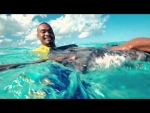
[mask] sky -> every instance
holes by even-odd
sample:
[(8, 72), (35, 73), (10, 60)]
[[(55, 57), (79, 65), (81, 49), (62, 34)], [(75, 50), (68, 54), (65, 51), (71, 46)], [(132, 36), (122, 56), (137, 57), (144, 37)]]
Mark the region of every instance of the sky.
[(74, 44), (95, 43), (117, 42), (124, 41), (128, 41), (134, 38), (139, 37), (150, 37), (150, 14), (0, 14), (0, 47), (37, 47), (41, 44), (36, 35), (37, 26), (42, 22), (46, 22), (50, 24), (52, 27), (55, 34), (56, 41), (56, 45), (62, 45), (76, 43)]

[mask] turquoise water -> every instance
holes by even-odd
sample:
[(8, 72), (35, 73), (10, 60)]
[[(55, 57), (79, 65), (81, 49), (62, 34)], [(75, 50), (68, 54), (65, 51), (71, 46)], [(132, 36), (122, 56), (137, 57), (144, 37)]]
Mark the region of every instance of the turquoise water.
[[(122, 62), (117, 65), (110, 65), (110, 62), (106, 60), (105, 63), (101, 65), (98, 69), (87, 72), (89, 73), (84, 74), (69, 68), (63, 66), (54, 61), (49, 61), (37, 64), (33, 64), (27, 65), (13, 69), (6, 70), (4, 71), (0, 71), (0, 98), (7, 99), (27, 99), (31, 98), (37, 99), (35, 98), (54, 99), (70, 99), (74, 98), (79, 99), (123, 99), (150, 98), (150, 62), (142, 62), (142, 66), (139, 68), (137, 68), (139, 61), (129, 62), (124, 63)], [(17, 63), (34, 61), (40, 59), (36, 55), (31, 52), (32, 48), (0, 48), (0, 65), (5, 64)], [(81, 44), (78, 46), (85, 47), (101, 47), (106, 44), (90, 43), (92, 44)], [(118, 64), (117, 61), (112, 64)]]

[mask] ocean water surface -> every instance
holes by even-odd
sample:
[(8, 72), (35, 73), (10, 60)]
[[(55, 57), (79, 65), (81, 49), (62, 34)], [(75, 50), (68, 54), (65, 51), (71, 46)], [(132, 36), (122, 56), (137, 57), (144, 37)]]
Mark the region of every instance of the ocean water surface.
[[(148, 62), (132, 61), (134, 62), (120, 62), (116, 60), (113, 61), (109, 60), (109, 55), (107, 59), (102, 59), (100, 67), (98, 69), (87, 72), (89, 73), (83, 74), (78, 71), (64, 66), (54, 61), (47, 61), (42, 63), (26, 65), (17, 68), (0, 71), (0, 98), (5, 99), (36, 99), (40, 98), (45, 99), (140, 99), (150, 98), (150, 63)], [(21, 47), (15, 48), (0, 48), (0, 65), (7, 64), (26, 62), (34, 61), (40, 58), (31, 52), (32, 48), (19, 48)], [(107, 44), (105, 43), (101, 44), (95, 43), (88, 44), (80, 44), (79, 47), (101, 47)], [(121, 42), (108, 43), (111, 44), (121, 44)], [(139, 63), (142, 64), (139, 69)]]

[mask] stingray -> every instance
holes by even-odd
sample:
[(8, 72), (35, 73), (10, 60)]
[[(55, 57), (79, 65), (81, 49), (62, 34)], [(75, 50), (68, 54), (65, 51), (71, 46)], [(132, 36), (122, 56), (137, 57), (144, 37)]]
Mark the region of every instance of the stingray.
[(0, 65), (0, 71), (5, 70), (12, 68), (16, 68), (21, 66), (29, 64), (33, 64), (48, 61), (46, 60), (51, 60), (51, 58), (62, 57), (70, 57), (75, 56), (75, 60), (71, 61), (68, 60), (56, 61), (63, 65), (67, 67), (73, 68), (73, 69), (81, 71), (82, 73), (86, 73), (89, 70), (94, 68), (99, 65), (101, 65), (101, 62), (99, 62), (99, 59), (102, 59), (104, 63), (105, 61), (105, 57), (111, 56), (112, 58), (117, 56), (126, 60), (134, 61), (138, 60), (143, 61), (150, 61), (150, 54), (146, 52), (142, 51), (129, 51), (121, 50), (117, 51), (111, 50), (110, 49), (111, 46), (99, 47), (100, 48), (90, 47), (79, 47), (75, 44), (69, 44), (71, 45), (67, 45), (59, 47), (54, 48), (50, 50), (48, 55), (50, 59), (44, 59), (36, 61), (23, 63), (14, 64)]
[[(70, 67), (74, 69), (78, 70), (84, 73), (86, 73), (88, 70), (96, 68), (96, 66), (101, 65), (101, 62), (97, 61), (100, 60), (98, 59), (105, 60), (105, 57), (110, 57), (111, 55), (111, 58), (116, 57), (116, 56), (121, 59), (122, 58), (126, 61), (132, 61), (130, 62), (137, 61), (150, 61), (150, 54), (146, 52), (142, 51), (134, 51), (136, 50), (129, 51), (121, 50), (117, 51), (111, 50), (109, 49), (113, 46), (106, 46), (101, 48), (89, 47), (78, 47), (77, 45), (74, 44), (68, 45), (54, 48), (50, 50), (49, 55), (50, 58), (61, 57), (70, 57), (75, 56), (75, 60), (72, 61), (64, 60), (58, 62), (65, 66)], [(105, 62), (104, 60), (103, 62)], [(140, 63), (141, 65), (141, 62)]]

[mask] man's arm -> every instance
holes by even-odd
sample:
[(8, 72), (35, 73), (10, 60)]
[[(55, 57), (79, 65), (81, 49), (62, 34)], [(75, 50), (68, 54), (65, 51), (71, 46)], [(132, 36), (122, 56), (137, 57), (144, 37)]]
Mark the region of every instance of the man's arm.
[(110, 49), (112, 50), (137, 50), (141, 51), (150, 52), (150, 38), (140, 37), (138, 38), (136, 38), (125, 43), (119, 46), (115, 46)]
[(43, 59), (31, 62), (22, 63), (12, 64), (0, 65), (0, 71), (7, 70), (7, 69), (16, 68), (20, 66), (30, 64), (34, 64), (44, 62), (50, 60), (60, 61), (65, 60), (75, 60), (75, 56), (71, 57), (59, 57), (53, 58)]

